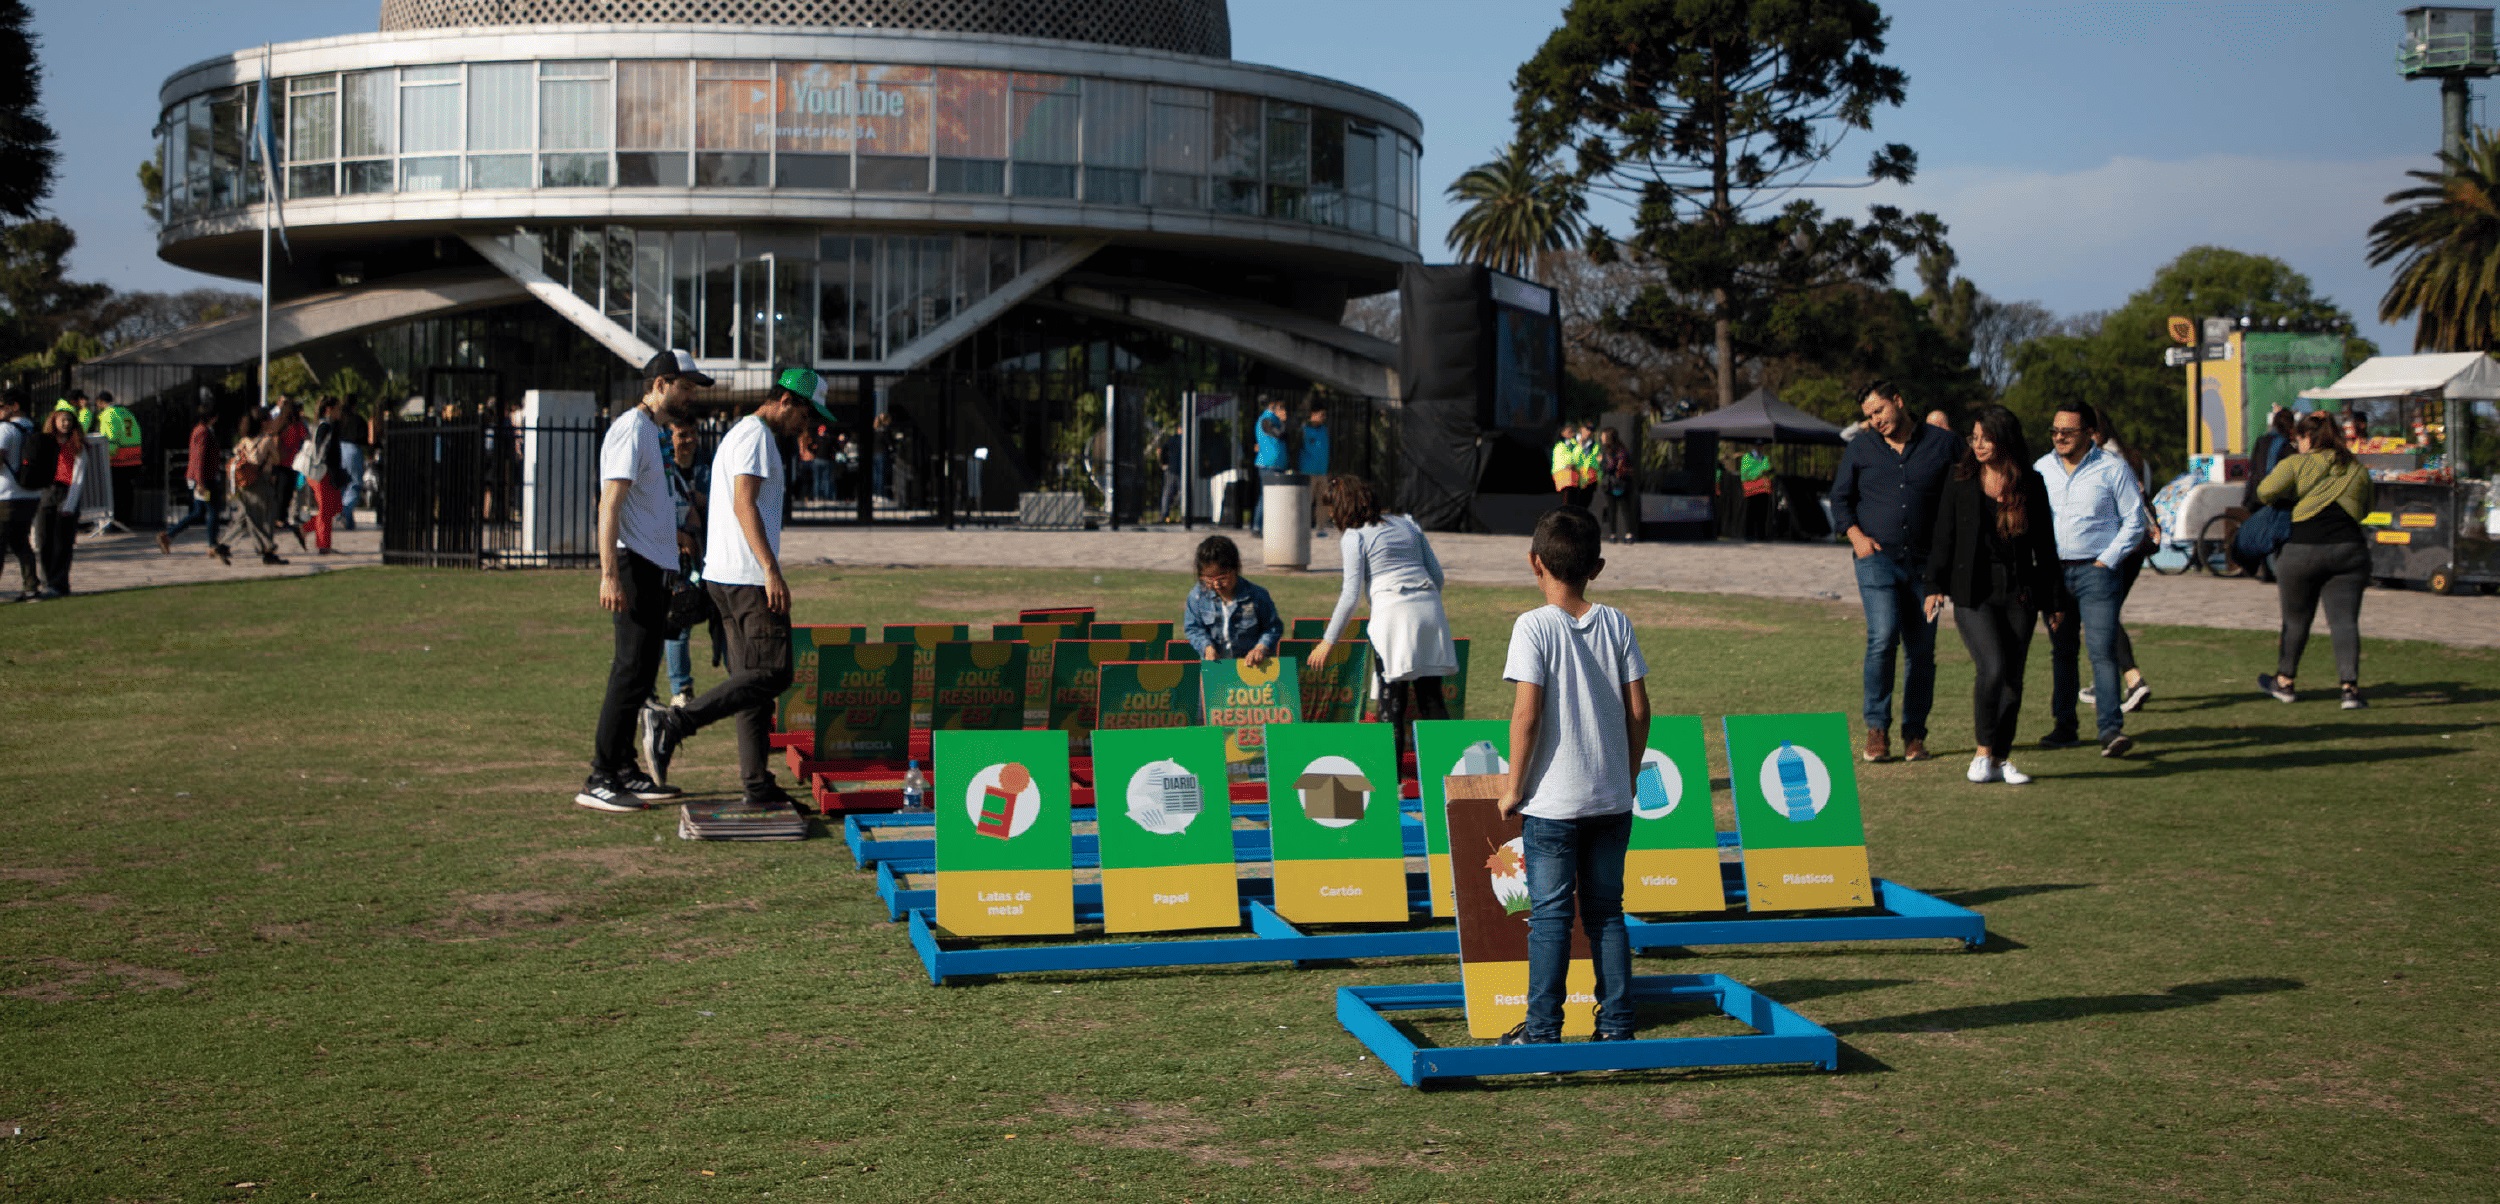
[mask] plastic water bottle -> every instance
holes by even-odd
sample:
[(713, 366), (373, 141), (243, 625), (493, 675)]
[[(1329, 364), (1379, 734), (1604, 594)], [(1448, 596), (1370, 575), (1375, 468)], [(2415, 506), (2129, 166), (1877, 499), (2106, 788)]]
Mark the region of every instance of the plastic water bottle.
[(914, 812), (926, 810), (924, 803), (926, 783), (917, 759), (909, 760), (902, 787), (903, 811)]
[(1816, 813), (1809, 776), (1803, 758), (1790, 742), (1783, 741), (1774, 759), (1788, 817), (1796, 823), (1813, 819)]

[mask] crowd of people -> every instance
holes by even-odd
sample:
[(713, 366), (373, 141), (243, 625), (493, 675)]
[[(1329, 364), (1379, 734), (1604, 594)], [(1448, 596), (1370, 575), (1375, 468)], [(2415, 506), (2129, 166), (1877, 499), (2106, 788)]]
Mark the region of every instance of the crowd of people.
[(1638, 467), (1625, 442), (1615, 429), (1594, 423), (1564, 423), (1549, 455), (1549, 469), (1554, 488), (1566, 504), (1591, 511), (1598, 519), (1605, 542), (1636, 543), (1640, 521)]

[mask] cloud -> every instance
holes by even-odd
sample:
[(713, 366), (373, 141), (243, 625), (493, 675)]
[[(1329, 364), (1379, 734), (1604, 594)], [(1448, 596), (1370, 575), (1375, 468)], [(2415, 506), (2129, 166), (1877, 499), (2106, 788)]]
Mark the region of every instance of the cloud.
[[(2154, 270), (2190, 246), (2210, 244), (2281, 257), (2356, 316), (2366, 334), (2397, 351), (2409, 342), (2411, 330), (2377, 326), (2374, 311), (2388, 275), (2365, 264), (2366, 228), (2386, 211), (2383, 197), (2409, 183), (2403, 172), (2427, 165), (2419, 155), (2352, 161), (2306, 160), (2211, 154), (2176, 161), (2117, 156), (2093, 168), (2063, 172), (1964, 166), (1930, 170), (1909, 187), (1884, 189), (1884, 200), (1934, 212), (1947, 221), (1963, 272), (1994, 296), (2037, 300), (2064, 313), (2113, 307), (2148, 282)], [(1827, 207), (1844, 212), (1855, 206), (1834, 200)]]

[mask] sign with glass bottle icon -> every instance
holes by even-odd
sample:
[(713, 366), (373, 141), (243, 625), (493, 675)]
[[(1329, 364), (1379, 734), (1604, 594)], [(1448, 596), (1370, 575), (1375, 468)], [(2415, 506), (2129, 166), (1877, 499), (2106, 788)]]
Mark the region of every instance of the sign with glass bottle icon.
[(1728, 716), (1724, 721), (1738, 830), (1744, 851), (1744, 875), (1749, 911), (1817, 910), (1868, 907), (1875, 903), (1846, 717), (1838, 713), (1788, 715)]
[(1507, 756), (1509, 725), (1507, 720), (1451, 720), (1418, 720), (1414, 726), (1418, 782), (1423, 815), (1431, 913), (1439, 918), (1456, 915), (1446, 804), (1446, 778), (1508, 773), (1510, 766)]
[(1637, 913), (1724, 911), (1727, 905), (1722, 882), (1702, 718), (1696, 716), (1654, 716), (1634, 787), (1634, 821), (1625, 863), (1625, 911)]

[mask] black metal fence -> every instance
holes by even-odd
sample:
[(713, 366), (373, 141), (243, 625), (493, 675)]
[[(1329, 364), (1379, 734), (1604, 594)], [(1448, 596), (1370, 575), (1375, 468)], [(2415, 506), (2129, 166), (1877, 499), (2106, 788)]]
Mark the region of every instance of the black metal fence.
[(597, 562), (598, 453), (603, 429), (596, 420), (513, 426), (473, 418), (393, 422), (386, 427), (380, 452), (378, 509), (385, 563), (489, 568), (594, 566)]

